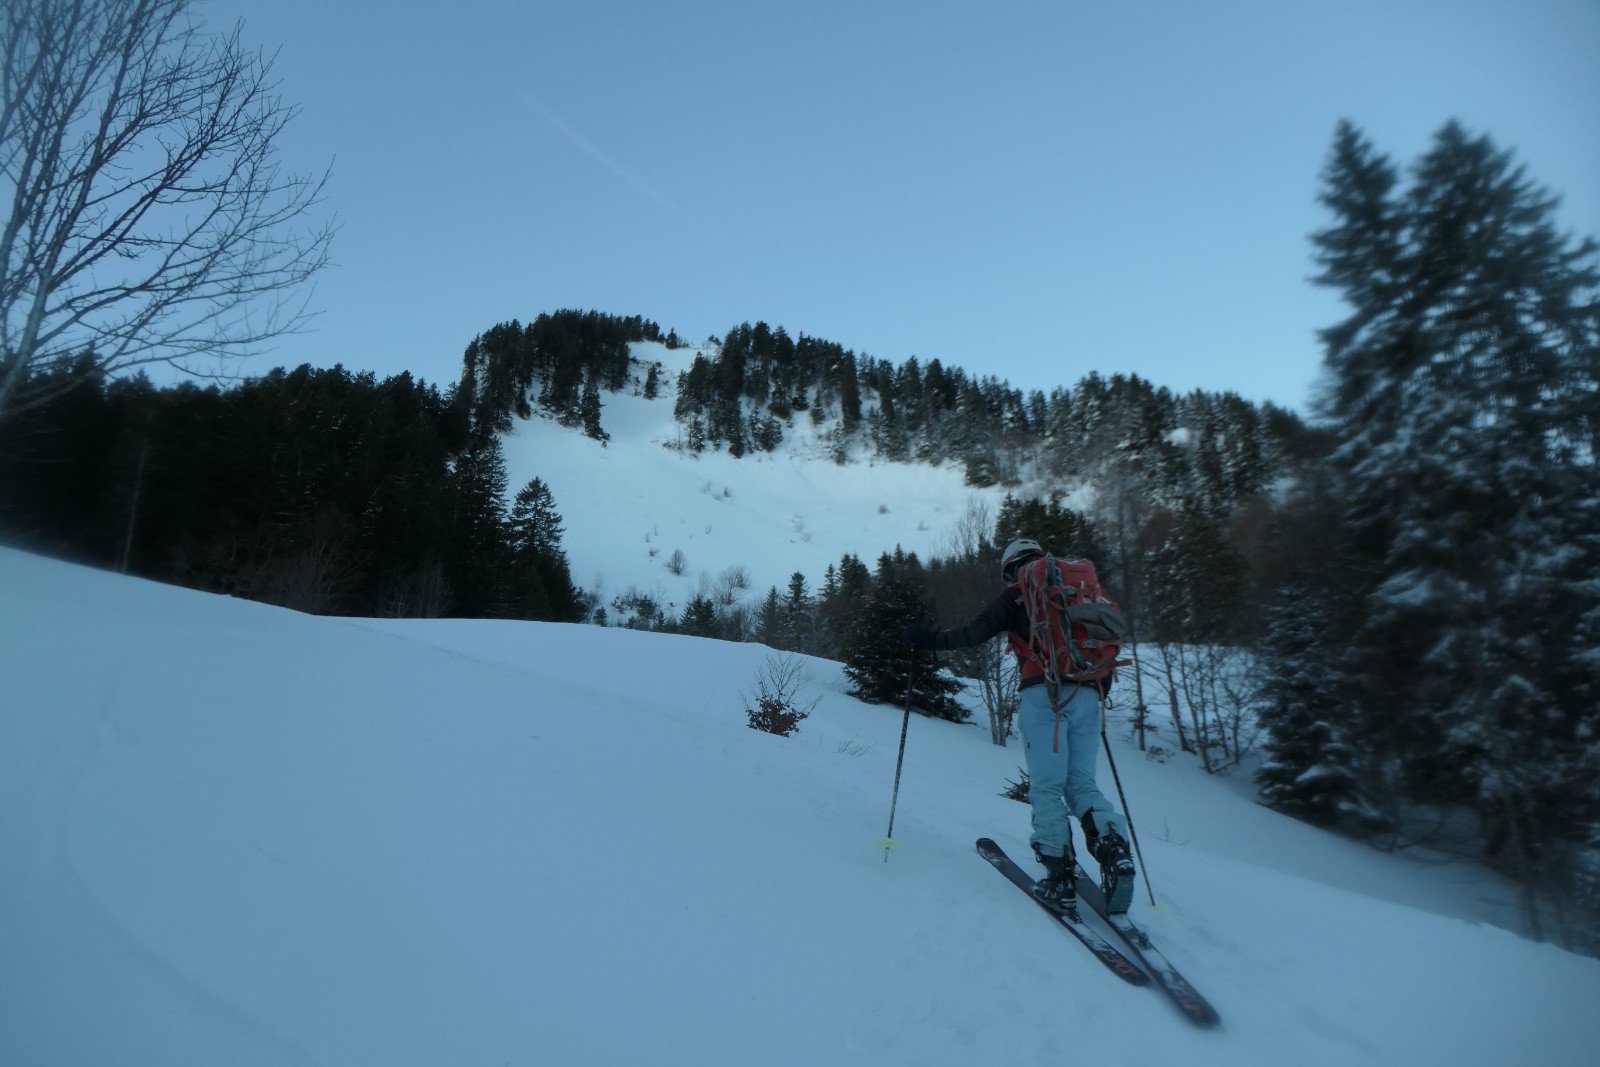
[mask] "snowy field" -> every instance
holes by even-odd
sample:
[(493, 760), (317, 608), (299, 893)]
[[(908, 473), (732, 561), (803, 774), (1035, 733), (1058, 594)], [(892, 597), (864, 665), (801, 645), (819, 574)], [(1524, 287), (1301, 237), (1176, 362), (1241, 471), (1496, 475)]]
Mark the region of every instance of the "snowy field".
[(973, 839), (990, 834), (1017, 857), (1026, 855), (1027, 808), (997, 796), (1022, 753), (989, 745), (984, 728), (912, 719), (892, 854), (881, 850), (901, 713), (851, 700), (835, 663), (807, 661), (817, 712), (788, 740), (747, 729), (740, 700), (768, 653), (760, 647), (591, 627), (455, 621), (371, 622), (320, 618), (82, 569), (0, 549), (0, 1063), (12, 1067), (283, 1065), (1009, 1064), (1584, 1065), (1600, 1046), (1600, 965), (1485, 923), (1503, 912), (1506, 887), (1463, 866), (1427, 866), (1372, 851), (1263, 810), (1236, 783), (1208, 777), (1183, 760), (1145, 761), (1115, 725), (1115, 745), (1162, 911), (1137, 901), (1133, 914), (1223, 1015), (1219, 1030), (1195, 1030), (1155, 991), (1122, 985), (977, 857)]

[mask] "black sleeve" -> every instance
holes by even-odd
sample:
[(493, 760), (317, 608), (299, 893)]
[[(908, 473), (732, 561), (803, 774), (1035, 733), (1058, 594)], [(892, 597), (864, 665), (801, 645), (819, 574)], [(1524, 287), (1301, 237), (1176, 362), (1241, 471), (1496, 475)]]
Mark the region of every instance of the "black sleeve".
[(988, 603), (974, 619), (963, 627), (932, 632), (931, 637), (933, 649), (948, 650), (975, 646), (1011, 629), (1025, 637), (1029, 628), (1014, 590), (1006, 589)]

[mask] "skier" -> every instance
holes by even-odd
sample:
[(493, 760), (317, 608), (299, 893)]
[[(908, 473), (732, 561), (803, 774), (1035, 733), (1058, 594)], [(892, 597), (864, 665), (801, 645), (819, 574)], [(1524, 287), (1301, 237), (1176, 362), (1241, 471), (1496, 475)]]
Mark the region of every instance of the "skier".
[(935, 631), (920, 622), (907, 627), (904, 640), (915, 648), (942, 650), (972, 647), (1008, 631), (1021, 668), (1018, 720), (1024, 742), (1032, 820), (1031, 844), (1046, 873), (1034, 886), (1035, 896), (1057, 911), (1072, 912), (1077, 904), (1070, 816), (1076, 813), (1083, 828), (1086, 846), (1099, 864), (1108, 907), (1113, 900), (1125, 911), (1130, 898), (1134, 866), (1128, 850), (1125, 821), (1098, 788), (1096, 780), (1102, 702), (1112, 678), (1078, 684), (1063, 681), (1055, 693), (1038, 659), (1026, 654), (1032, 627), (1015, 574), (1022, 563), (1046, 555), (1039, 542), (1024, 537), (1009, 544), (1002, 557), (1002, 579), (1006, 587), (965, 627)]

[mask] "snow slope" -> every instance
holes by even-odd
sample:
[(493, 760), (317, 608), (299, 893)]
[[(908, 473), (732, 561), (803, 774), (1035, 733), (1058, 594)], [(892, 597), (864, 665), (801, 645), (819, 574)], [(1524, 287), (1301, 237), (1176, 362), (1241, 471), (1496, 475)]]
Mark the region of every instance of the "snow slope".
[(1138, 903), (1134, 914), (1223, 1014), (1219, 1031), (1194, 1030), (1157, 993), (1121, 985), (974, 855), (972, 841), (985, 833), (1025, 855), (1027, 809), (996, 795), (1021, 760), (973, 727), (913, 719), (891, 855), (881, 849), (901, 714), (851, 700), (835, 664), (807, 661), (818, 709), (793, 739), (747, 729), (739, 700), (768, 653), (763, 648), (612, 629), (507, 622), (330, 620), (0, 552), (0, 1063), (9, 1065), (870, 1064), (1587, 1064), (1600, 1044), (1600, 964), (1483, 924), (1473, 894), (1501, 889), (1361, 848), (1273, 814), (1182, 762), (1149, 763), (1113, 731), (1162, 911)]
[[(750, 581), (742, 599), (759, 600), (771, 586), (784, 593), (793, 572), (801, 572), (814, 592), (844, 551), (854, 551), (869, 568), (897, 544), (926, 558), (943, 544), (972, 501), (988, 504), (991, 523), (1005, 491), (967, 488), (963, 466), (890, 463), (861, 456), (842, 466), (834, 463), (805, 413), (797, 413), (778, 451), (734, 458), (722, 451), (694, 454), (681, 447), (685, 432), (672, 417), (677, 373), (688, 368), (698, 350), (637, 342), (629, 348), (635, 361), (663, 363), (661, 394), (653, 401), (628, 392), (604, 394), (601, 422), (611, 439), (603, 445), (544, 417), (518, 421), (503, 442), (512, 494), (535, 476), (549, 484), (567, 533), (563, 541), (576, 584), (600, 592), (602, 605), (633, 587), (667, 605), (674, 618), (693, 594), (707, 592), (728, 567), (743, 567)], [(665, 565), (680, 550), (686, 565), (677, 576)]]

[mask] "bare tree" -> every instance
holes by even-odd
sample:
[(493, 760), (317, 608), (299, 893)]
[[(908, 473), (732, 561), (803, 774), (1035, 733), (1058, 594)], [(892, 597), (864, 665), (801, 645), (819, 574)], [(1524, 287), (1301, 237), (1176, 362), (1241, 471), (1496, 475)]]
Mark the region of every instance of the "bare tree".
[(1134, 691), (1134, 730), (1140, 751), (1146, 751), (1148, 733), (1156, 729), (1148, 723), (1149, 711), (1144, 692), (1144, 672), (1141, 668), (1140, 647), (1145, 611), (1148, 553), (1139, 536), (1149, 520), (1148, 507), (1134, 462), (1124, 457), (1107, 464), (1096, 498), (1099, 521), (1110, 537), (1108, 567), (1131, 630), (1123, 651), (1132, 659), (1131, 677)]
[(156, 361), (195, 371), (194, 357), (249, 356), (263, 341), (303, 327), (308, 311), (296, 291), (326, 264), (334, 224), (311, 222), (328, 176), (286, 174), (277, 162), (277, 138), (298, 110), (284, 104), (271, 77), (272, 59), (242, 47), (238, 26), (226, 35), (208, 35), (189, 11), (191, 0), (7, 0), (0, 23), (0, 198), (10, 185), (9, 205), (0, 200), (0, 412), (46, 399), (38, 391), (18, 390), (31, 374), (87, 353), (108, 374)]
[[(1161, 671), (1164, 676), (1172, 723), (1183, 752), (1197, 752), (1207, 773), (1216, 773), (1241, 763), (1257, 744), (1259, 729), (1254, 711), (1259, 699), (1259, 675), (1249, 652), (1231, 646), (1211, 644), (1204, 645), (1156, 641)], [(1190, 730), (1186, 731), (1180, 708), (1188, 709)]]
[(993, 640), (985, 643), (976, 650), (980, 654), (978, 679), (982, 699), (988, 714), (992, 743), (1005, 748), (1020, 701), (1020, 668), (1005, 641)]
[(724, 569), (715, 580), (712, 586), (712, 600), (724, 609), (731, 608), (738, 600), (741, 594), (749, 589), (751, 582), (748, 569), (742, 565), (735, 565)]
[(994, 526), (993, 509), (983, 497), (973, 496), (968, 499), (962, 514), (946, 532), (941, 544), (941, 551), (945, 556), (956, 559), (977, 558), (990, 544), (990, 539)]

